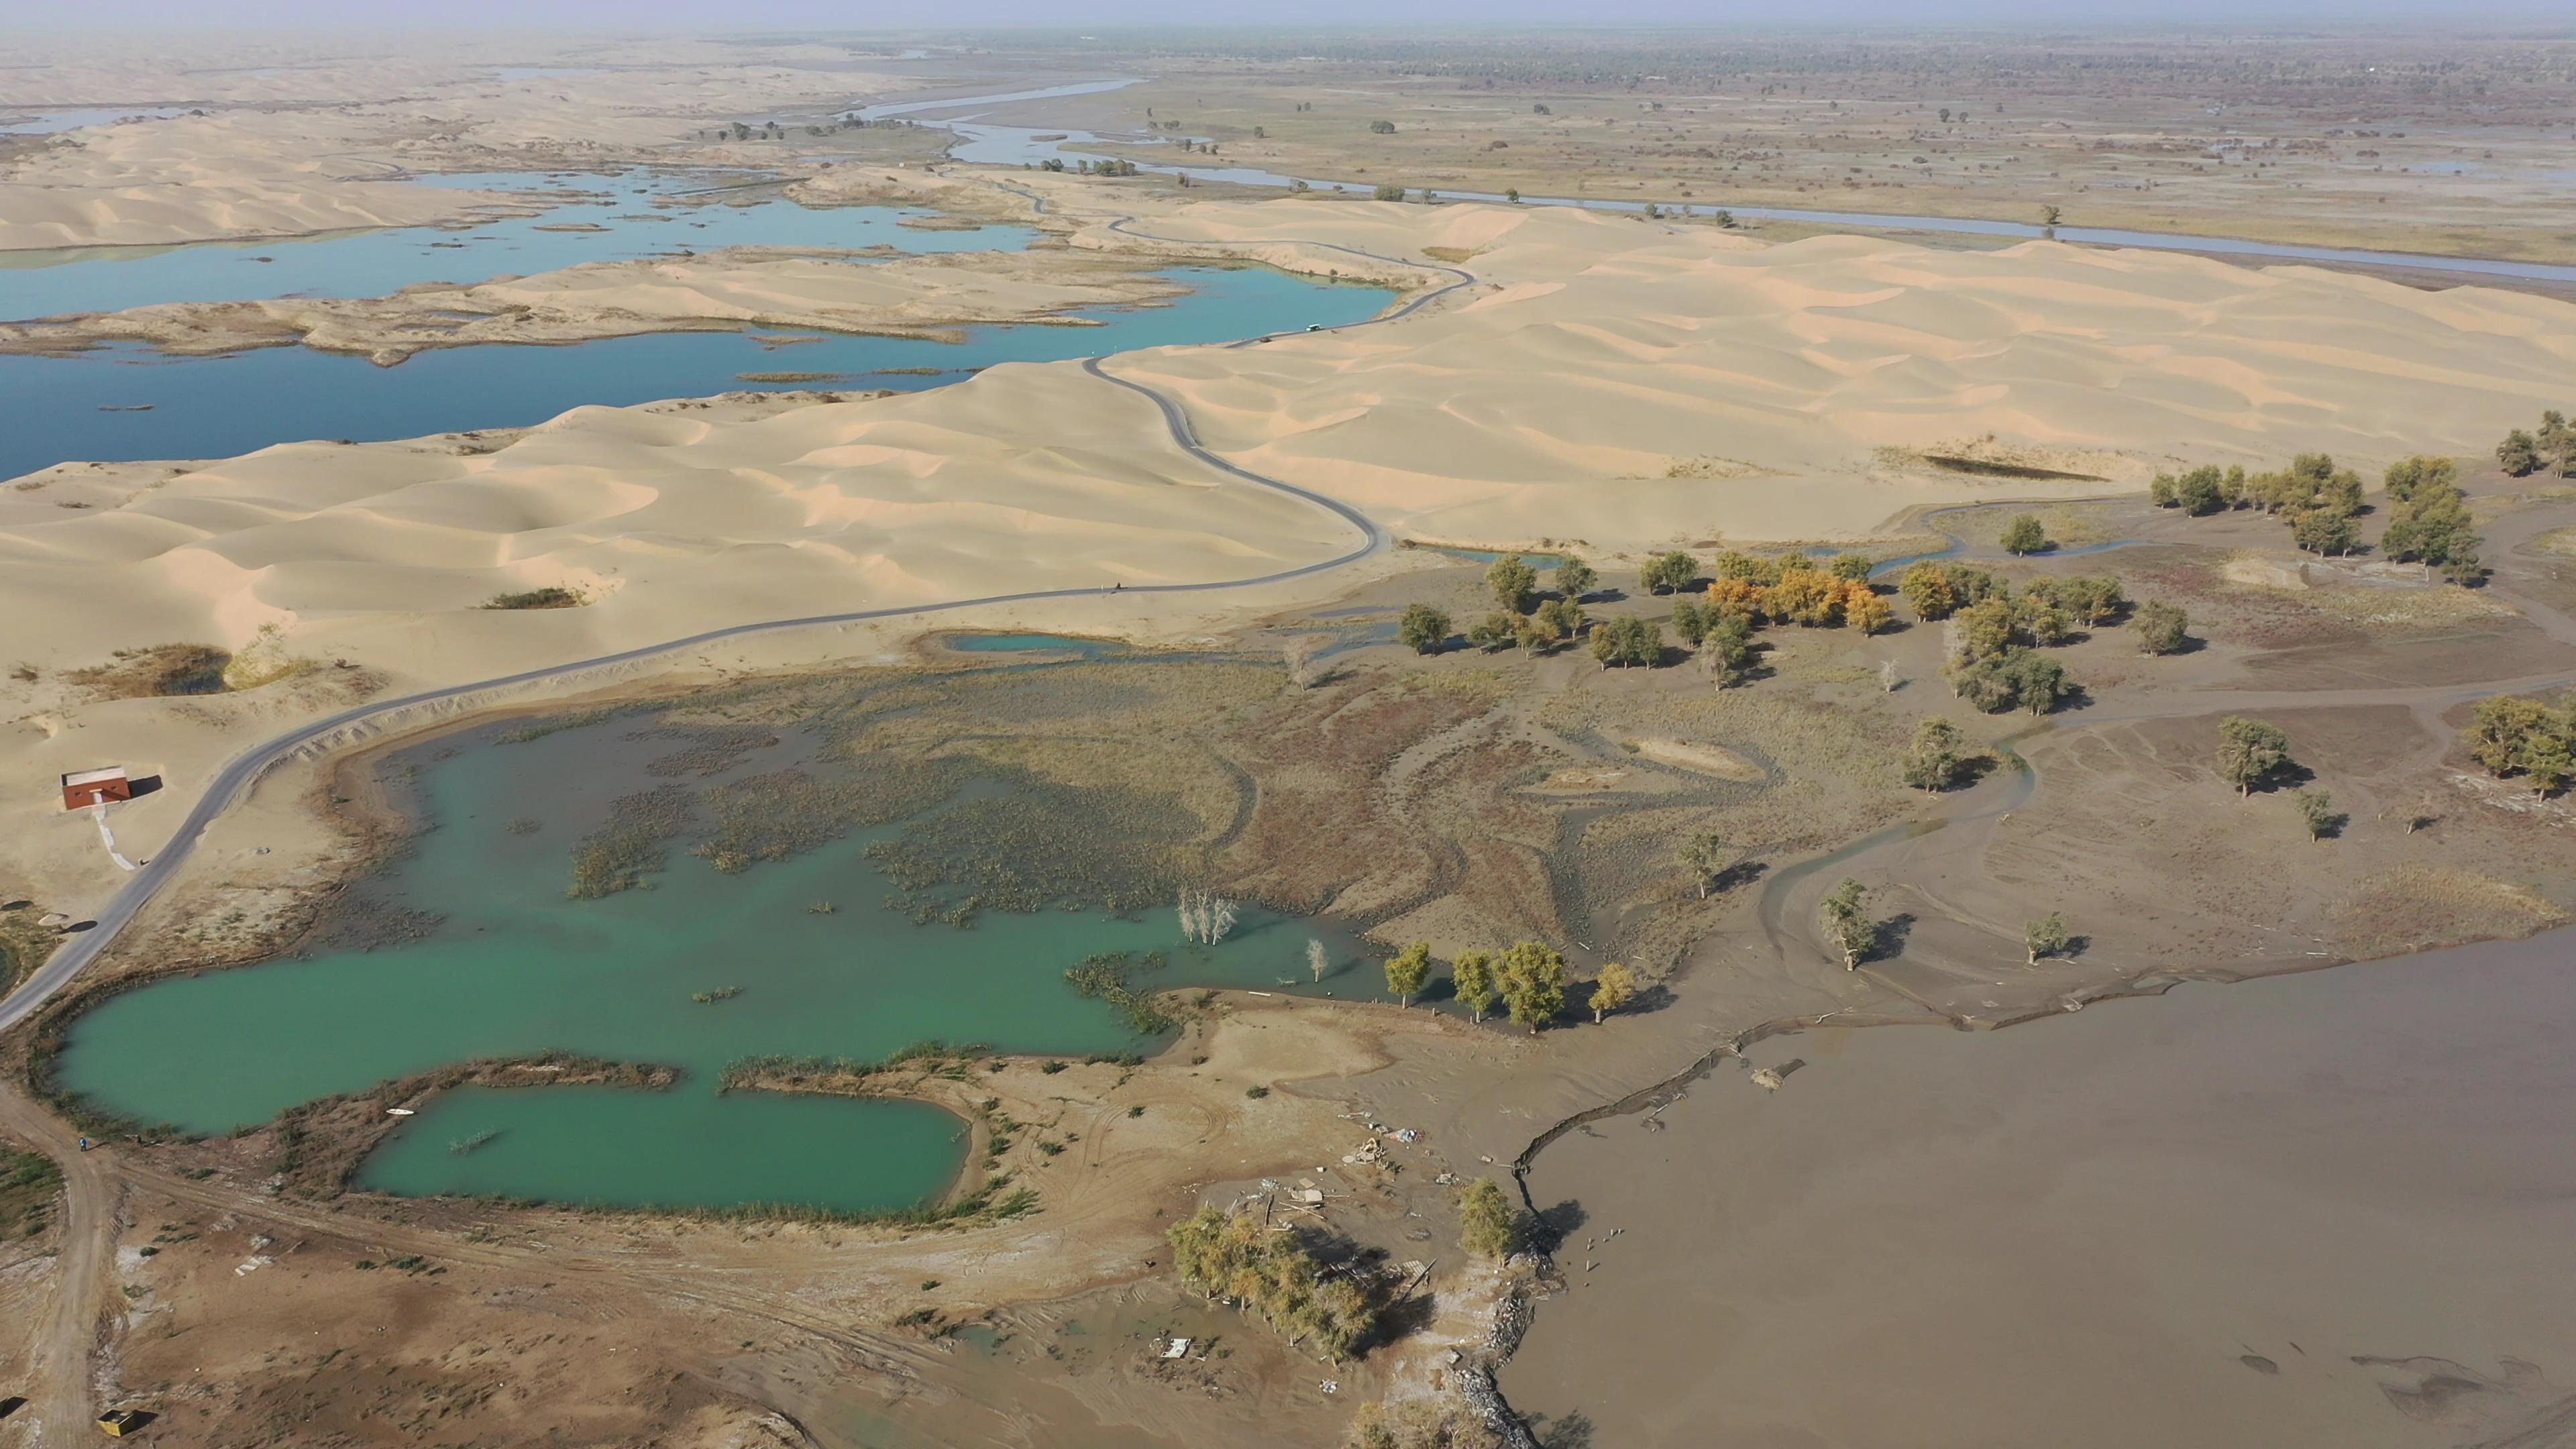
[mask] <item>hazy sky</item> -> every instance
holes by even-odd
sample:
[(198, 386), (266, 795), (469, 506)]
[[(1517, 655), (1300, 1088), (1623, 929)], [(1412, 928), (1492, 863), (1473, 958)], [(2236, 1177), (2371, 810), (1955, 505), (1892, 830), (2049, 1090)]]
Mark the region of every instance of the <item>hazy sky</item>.
[(56, 7), (12, 0), (13, 17), (0, 23), (0, 39), (10, 30), (145, 26), (189, 30), (315, 26), (376, 29), (387, 26), (770, 31), (799, 28), (868, 29), (920, 26), (1159, 23), (1220, 24), (1232, 19), (1271, 25), (1375, 23), (1915, 24), (1931, 26), (2004, 23), (2138, 27), (2169, 23), (2235, 25), (2421, 22), (2447, 28), (2466, 20), (2558, 22), (2576, 32), (2576, 0), (2139, 0), (2113, 7), (2096, 0), (1579, 0), (1304, 0), (1279, 8), (1189, 0), (760, 0), (748, 5), (709, 0), (205, 0), (86, 0)]

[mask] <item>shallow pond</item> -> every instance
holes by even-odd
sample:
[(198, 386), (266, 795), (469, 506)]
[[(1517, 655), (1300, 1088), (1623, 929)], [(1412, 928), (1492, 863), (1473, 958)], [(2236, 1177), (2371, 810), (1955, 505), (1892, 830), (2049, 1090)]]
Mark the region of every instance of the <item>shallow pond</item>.
[[(767, 187), (731, 188), (745, 173), (639, 169), (617, 174), (504, 172), (422, 176), (413, 185), (522, 194), (549, 208), (535, 215), (494, 219), (463, 229), (417, 227), (156, 247), (110, 247), (0, 252), (0, 318), (15, 319), (116, 310), (161, 303), (241, 301), (295, 296), (373, 298), (426, 282), (473, 283), (504, 275), (528, 275), (585, 262), (635, 259), (742, 245), (860, 248), (887, 245), (912, 253), (1023, 249), (1032, 233), (1023, 227), (989, 225), (973, 230), (927, 230), (900, 225), (921, 210), (885, 207), (806, 207)], [(696, 196), (700, 205), (669, 199)]]
[[(1348, 936), (1256, 911), (1218, 948), (1186, 944), (1168, 907), (1124, 919), (1093, 911), (981, 912), (970, 928), (923, 925), (880, 905), (895, 888), (865, 851), (894, 826), (725, 876), (677, 844), (651, 886), (583, 902), (566, 898), (571, 845), (605, 819), (611, 799), (654, 786), (643, 765), (667, 748), (633, 732), (650, 721), (624, 717), (504, 744), (495, 725), (411, 752), (421, 810), (434, 825), (376, 890), (386, 910), (437, 913), (428, 934), (370, 951), (346, 949), (161, 983), (114, 998), (75, 1022), (58, 1068), (63, 1085), (136, 1118), (211, 1132), (265, 1120), (284, 1107), (455, 1061), (552, 1049), (684, 1068), (685, 1080), (666, 1092), (584, 1088), (457, 1091), (435, 1102), (365, 1164), (363, 1184), (407, 1194), (461, 1192), (628, 1204), (808, 1203), (846, 1211), (906, 1207), (942, 1190), (961, 1164), (963, 1123), (920, 1104), (716, 1092), (726, 1063), (762, 1054), (880, 1059), (922, 1039), (1076, 1057), (1150, 1048), (1105, 1001), (1079, 996), (1063, 974), (1096, 953), (1165, 953), (1168, 965), (1135, 981), (1141, 988), (1231, 983), (1273, 990), (1302, 976), (1309, 939), (1322, 939), (1333, 962), (1321, 990), (1375, 991), (1374, 965)], [(712, 780), (778, 769), (809, 745), (791, 731)]]
[[(998, 363), (1051, 361), (1176, 344), (1220, 341), (1319, 322), (1336, 325), (1374, 316), (1395, 294), (1383, 288), (1313, 282), (1263, 268), (1169, 270), (1193, 289), (1169, 305), (1083, 312), (1098, 326), (1033, 325), (971, 329), (964, 343), (826, 333), (672, 332), (601, 340), (564, 347), (497, 345), (433, 349), (389, 369), (359, 357), (288, 345), (213, 357), (169, 358), (141, 344), (115, 344), (72, 357), (0, 356), (0, 395), (12, 400), (13, 427), (0, 435), (0, 479), (61, 462), (230, 457), (282, 442), (314, 439), (383, 440), (469, 429), (527, 426), (583, 405), (622, 405), (748, 389), (924, 390)], [(822, 380), (753, 382), (745, 374), (827, 374)], [(805, 339), (789, 345), (759, 340), (787, 336)]]
[(1127, 646), (1112, 640), (1041, 633), (955, 633), (941, 636), (939, 641), (946, 649), (966, 653), (1070, 653), (1088, 660), (1123, 651)]
[(126, 120), (170, 119), (187, 113), (186, 109), (175, 107), (150, 108), (93, 108), (30, 112), (0, 111), (0, 135), (50, 135), (86, 127), (107, 125)]

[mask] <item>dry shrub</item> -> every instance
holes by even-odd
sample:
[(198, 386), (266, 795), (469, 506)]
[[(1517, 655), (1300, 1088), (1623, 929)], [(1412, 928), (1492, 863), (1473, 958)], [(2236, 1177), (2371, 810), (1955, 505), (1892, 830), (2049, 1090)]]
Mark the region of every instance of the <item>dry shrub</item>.
[(200, 695), (222, 692), (227, 688), (226, 669), (233, 659), (229, 652), (212, 645), (173, 643), (116, 651), (109, 663), (71, 672), (70, 681), (100, 699), (113, 699)]
[(0, 891), (0, 993), (4, 993), (42, 965), (61, 942), (61, 935), (53, 928), (39, 925), (43, 912), (31, 902), (20, 902), (13, 896)]
[(1354, 1418), (1347, 1449), (1500, 1449), (1504, 1441), (1463, 1404), (1412, 1399), (1390, 1404), (1376, 1401), (1363, 1405)]
[(2445, 583), (2426, 587), (2327, 586), (2311, 589), (2305, 596), (2306, 602), (2331, 617), (2367, 628), (2406, 631), (2439, 629), (2515, 616), (2516, 610), (2480, 592)]
[(2567, 921), (2567, 913), (2528, 886), (2455, 867), (2408, 863), (2377, 872), (2363, 881), (2336, 909), (2339, 942), (2345, 950), (2363, 958), (2404, 954), (2481, 939), (2520, 936)]

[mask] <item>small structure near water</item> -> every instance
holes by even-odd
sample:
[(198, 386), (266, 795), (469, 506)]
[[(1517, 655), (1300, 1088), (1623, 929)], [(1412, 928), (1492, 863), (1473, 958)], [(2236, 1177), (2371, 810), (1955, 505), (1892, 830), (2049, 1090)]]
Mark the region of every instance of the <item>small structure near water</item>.
[(132, 798), (132, 784), (124, 767), (116, 766), (67, 774), (60, 776), (65, 810), (73, 811)]

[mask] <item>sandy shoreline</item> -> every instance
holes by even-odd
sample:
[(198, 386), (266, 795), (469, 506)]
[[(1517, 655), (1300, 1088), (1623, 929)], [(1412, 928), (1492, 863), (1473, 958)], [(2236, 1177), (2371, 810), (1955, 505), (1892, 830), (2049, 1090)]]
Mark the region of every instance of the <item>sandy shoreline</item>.
[(172, 356), (208, 355), (282, 344), (362, 354), (381, 365), (392, 366), (425, 349), (503, 344), (554, 345), (664, 331), (787, 328), (956, 342), (969, 327), (1007, 325), (1092, 325), (1069, 311), (1163, 302), (1188, 290), (1123, 258), (1002, 252), (846, 254), (817, 249), (743, 247), (672, 260), (597, 263), (459, 287), (423, 286), (383, 298), (165, 304), (57, 321), (0, 324), (0, 352), (68, 355), (109, 340), (141, 340)]

